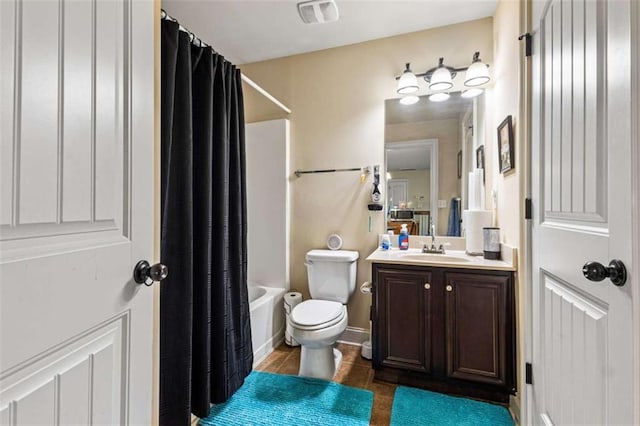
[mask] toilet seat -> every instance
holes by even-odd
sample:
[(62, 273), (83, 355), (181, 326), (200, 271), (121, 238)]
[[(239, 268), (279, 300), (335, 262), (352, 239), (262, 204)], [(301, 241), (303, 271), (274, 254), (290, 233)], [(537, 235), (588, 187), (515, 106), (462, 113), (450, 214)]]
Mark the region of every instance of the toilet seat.
[(343, 319), (346, 313), (345, 306), (338, 302), (322, 300), (316, 300), (312, 299), (303, 302), (295, 306), (291, 313), (290, 319), (291, 325), (301, 330), (314, 330), (326, 328), (338, 323)]

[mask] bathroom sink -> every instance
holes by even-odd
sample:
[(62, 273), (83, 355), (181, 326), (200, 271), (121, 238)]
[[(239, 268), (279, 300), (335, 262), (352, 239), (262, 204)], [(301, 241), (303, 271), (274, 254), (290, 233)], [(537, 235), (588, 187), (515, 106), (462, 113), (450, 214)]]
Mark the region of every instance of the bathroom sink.
[(412, 254), (405, 254), (398, 257), (404, 260), (419, 261), (431, 262), (454, 263), (460, 263), (469, 262), (469, 260), (465, 258), (456, 256), (451, 256), (438, 254), (418, 253)]

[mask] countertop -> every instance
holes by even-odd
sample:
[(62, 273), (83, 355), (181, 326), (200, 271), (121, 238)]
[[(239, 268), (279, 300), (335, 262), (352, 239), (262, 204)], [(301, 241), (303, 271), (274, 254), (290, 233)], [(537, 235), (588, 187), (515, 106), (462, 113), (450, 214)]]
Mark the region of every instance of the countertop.
[(369, 255), (365, 260), (375, 263), (410, 265), (440, 267), (491, 270), (516, 271), (515, 253), (506, 253), (503, 246), (503, 260), (488, 260), (483, 258), (483, 256), (471, 256), (467, 254), (462, 250), (447, 250), (445, 254), (431, 254), (423, 256), (421, 249), (415, 248), (411, 248), (407, 250), (401, 250), (397, 248), (393, 248), (385, 251), (379, 248)]

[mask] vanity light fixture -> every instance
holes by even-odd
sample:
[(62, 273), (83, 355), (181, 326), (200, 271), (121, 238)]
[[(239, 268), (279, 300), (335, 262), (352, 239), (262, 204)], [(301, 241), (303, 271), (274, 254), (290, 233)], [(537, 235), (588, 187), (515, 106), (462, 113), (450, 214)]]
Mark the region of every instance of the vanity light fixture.
[(407, 94), (416, 92), (419, 88), (417, 78), (413, 73), (410, 68), (410, 63), (406, 63), (406, 68), (401, 77), (399, 78), (397, 92), (399, 94)]
[[(417, 77), (422, 77), (428, 84), (430, 90), (440, 92), (448, 90), (453, 87), (453, 81), (459, 72), (466, 71), (465, 75), (464, 86), (470, 88), (476, 88), (489, 82), (490, 78), (488, 69), (488, 65), (483, 63), (479, 56), (479, 52), (475, 52), (472, 59), (472, 63), (467, 67), (454, 68), (444, 64), (444, 58), (439, 58), (438, 66), (430, 69), (423, 73), (415, 74), (411, 71), (409, 63), (406, 63), (406, 68), (402, 75), (396, 78), (398, 81), (397, 93), (403, 95), (418, 91)], [(468, 97), (476, 96), (483, 92), (469, 91)]]
[(438, 66), (432, 73), (428, 80), (426, 75), (424, 79), (429, 81), (429, 89), (435, 91), (441, 91), (450, 89), (453, 85), (452, 78), (456, 75), (456, 71), (451, 72), (450, 69), (443, 64), (443, 58), (439, 58), (439, 62)]
[(475, 87), (480, 86), (489, 82), (490, 80), (488, 66), (481, 61), (479, 57), (479, 52), (475, 52), (473, 57), (472, 64), (468, 68), (465, 75), (465, 83), (464, 83), (466, 87)]

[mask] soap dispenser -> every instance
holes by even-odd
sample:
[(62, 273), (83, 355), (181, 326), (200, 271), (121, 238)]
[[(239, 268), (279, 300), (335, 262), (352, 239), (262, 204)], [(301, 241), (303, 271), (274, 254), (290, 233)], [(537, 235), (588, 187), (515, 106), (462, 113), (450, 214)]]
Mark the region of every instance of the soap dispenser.
[(402, 250), (408, 250), (409, 246), (409, 237), (408, 233), (407, 224), (402, 224), (399, 236), (399, 249)]

